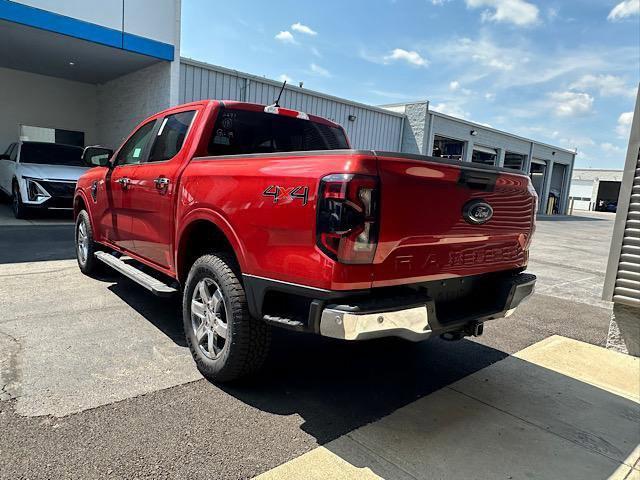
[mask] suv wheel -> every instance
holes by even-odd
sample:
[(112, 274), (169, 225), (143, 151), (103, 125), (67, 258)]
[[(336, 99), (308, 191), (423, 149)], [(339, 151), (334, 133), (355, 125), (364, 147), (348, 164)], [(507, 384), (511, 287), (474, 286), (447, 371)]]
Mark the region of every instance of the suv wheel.
[(200, 257), (192, 266), (183, 292), (183, 323), (185, 336), (192, 355), (200, 372), (208, 379), (215, 382), (229, 382), (259, 371), (267, 355), (270, 342), (270, 327), (260, 320), (253, 319), (249, 314), (244, 290), (237, 276), (231, 267), (233, 263), (225, 254), (213, 254)]
[(95, 258), (94, 253), (99, 249), (93, 238), (93, 234), (90, 219), (88, 214), (85, 210), (81, 210), (77, 217), (75, 229), (75, 238), (77, 262), (80, 269), (85, 275), (92, 275), (98, 272), (102, 264)]
[(12, 207), (14, 215), (16, 219), (25, 219), (27, 216), (27, 209), (22, 202), (18, 184), (14, 182), (12, 190)]

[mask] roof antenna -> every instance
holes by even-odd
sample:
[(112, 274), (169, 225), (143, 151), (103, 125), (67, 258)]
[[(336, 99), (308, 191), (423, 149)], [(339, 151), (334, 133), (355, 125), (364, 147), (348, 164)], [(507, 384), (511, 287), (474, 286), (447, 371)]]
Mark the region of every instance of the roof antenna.
[(284, 81), (278, 96), (274, 104), (275, 107), (280, 107), (279, 102), (286, 85), (287, 84), (287, 80), (284, 80)]

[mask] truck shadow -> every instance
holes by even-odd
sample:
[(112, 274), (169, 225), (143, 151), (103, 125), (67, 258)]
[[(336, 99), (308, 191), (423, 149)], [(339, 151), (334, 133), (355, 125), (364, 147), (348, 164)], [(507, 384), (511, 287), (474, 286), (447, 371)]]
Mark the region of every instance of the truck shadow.
[(504, 352), (467, 340), (451, 343), (436, 339), (416, 344), (397, 339), (385, 339), (351, 343), (279, 330), (274, 332), (272, 349), (263, 372), (258, 377), (238, 385), (219, 386), (229, 394), (258, 409), (279, 415), (297, 414), (305, 420), (301, 428), (323, 444), (387, 415), (401, 407), (508, 356)]
[(107, 282), (115, 282), (107, 288), (135, 310), (177, 345), (181, 347), (187, 347), (181, 320), (181, 302), (176, 298), (163, 298), (154, 296), (132, 281), (114, 272), (108, 272), (100, 279)]
[[(399, 408), (506, 357), (507, 353), (467, 340), (456, 342), (446, 342), (436, 338), (422, 343), (416, 344), (397, 339), (385, 339), (354, 343), (345, 342), (312, 335), (296, 333), (274, 328), (270, 354), (260, 374), (242, 382), (229, 385), (211, 385), (258, 409), (278, 415), (298, 415), (304, 419), (302, 429), (314, 437), (322, 444), (337, 438), (354, 429), (385, 416)], [(182, 326), (179, 300), (154, 297), (127, 279), (116, 274), (103, 277), (104, 282), (115, 282), (107, 288), (179, 346), (186, 347)]]

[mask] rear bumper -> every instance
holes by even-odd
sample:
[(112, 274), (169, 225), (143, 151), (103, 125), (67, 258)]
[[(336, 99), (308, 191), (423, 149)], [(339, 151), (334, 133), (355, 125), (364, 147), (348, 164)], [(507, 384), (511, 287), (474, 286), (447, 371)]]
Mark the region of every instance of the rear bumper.
[(493, 319), (508, 317), (516, 307), (534, 293), (536, 277), (530, 274), (520, 274), (511, 280), (508, 294), (503, 305), (498, 311), (488, 312), (479, 309), (478, 313), (465, 316), (451, 322), (443, 323), (438, 320), (435, 302), (431, 300), (421, 305), (399, 306), (382, 308), (371, 308), (365, 303), (361, 305), (328, 305), (322, 312), (320, 322), (320, 335), (346, 340), (363, 340), (391, 336), (398, 337), (411, 341), (421, 341), (433, 335), (459, 330), (470, 332), (477, 331), (473, 327)]
[(487, 321), (509, 316), (517, 306), (533, 294), (536, 281), (535, 275), (514, 271), (458, 278), (399, 287), (352, 291), (335, 291), (315, 289), (298, 285), (245, 275), (244, 280), (250, 312), (255, 318), (262, 318), (279, 326), (345, 340), (364, 340), (374, 338), (393, 336), (413, 341), (421, 341), (433, 335), (455, 332), (465, 335), (477, 334), (479, 325)]

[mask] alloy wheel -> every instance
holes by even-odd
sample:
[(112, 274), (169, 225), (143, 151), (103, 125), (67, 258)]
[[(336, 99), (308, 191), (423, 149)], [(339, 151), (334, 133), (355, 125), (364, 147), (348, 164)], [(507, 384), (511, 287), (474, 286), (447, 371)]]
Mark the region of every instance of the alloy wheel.
[(89, 237), (88, 239), (85, 223), (81, 221), (78, 226), (77, 239), (77, 249), (79, 258), (82, 264), (86, 263), (88, 257), (89, 249)]
[(228, 323), (226, 313), (226, 308), (222, 292), (214, 280), (205, 276), (196, 286), (192, 294), (191, 307), (191, 323), (198, 347), (207, 358), (214, 359), (222, 352), (228, 336)]

